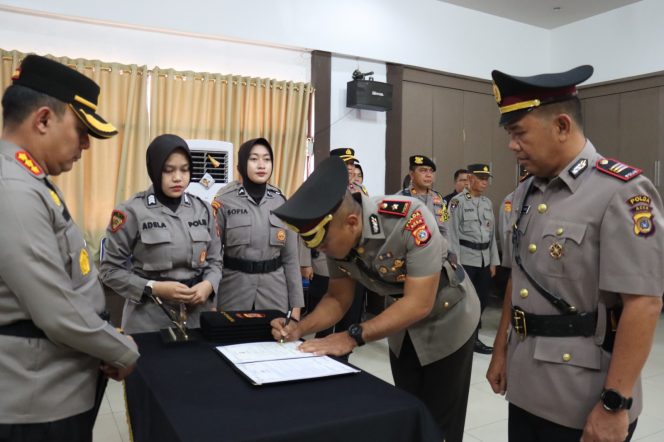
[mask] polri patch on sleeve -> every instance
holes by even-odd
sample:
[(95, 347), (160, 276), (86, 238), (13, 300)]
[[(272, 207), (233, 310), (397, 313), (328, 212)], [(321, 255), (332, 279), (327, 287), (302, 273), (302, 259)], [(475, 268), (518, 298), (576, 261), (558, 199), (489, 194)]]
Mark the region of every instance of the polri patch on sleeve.
[(382, 202), (379, 205), (378, 212), (384, 214), (392, 215), (400, 217), (405, 217), (407, 214), (411, 203), (409, 201), (387, 200), (388, 199), (380, 201)]
[(410, 231), (415, 241), (416, 246), (423, 246), (427, 244), (431, 238), (431, 234), (421, 212), (417, 209), (410, 217), (406, 223), (403, 230)]
[(636, 195), (628, 199), (626, 202), (630, 208), (632, 214), (632, 218), (634, 223), (633, 230), (636, 236), (648, 237), (655, 233), (655, 226), (652, 220), (654, 216), (652, 212), (651, 199), (649, 196), (641, 194), (642, 195)]
[(127, 219), (127, 217), (125, 213), (119, 210), (113, 210), (110, 225), (111, 231), (114, 233), (118, 231), (125, 223)]
[(614, 159), (607, 158), (596, 161), (596, 169), (600, 171), (623, 181), (629, 181), (642, 173), (642, 170), (625, 164)]
[(449, 207), (449, 212), (451, 213), (457, 208), (459, 201), (457, 198), (453, 198), (450, 202)]

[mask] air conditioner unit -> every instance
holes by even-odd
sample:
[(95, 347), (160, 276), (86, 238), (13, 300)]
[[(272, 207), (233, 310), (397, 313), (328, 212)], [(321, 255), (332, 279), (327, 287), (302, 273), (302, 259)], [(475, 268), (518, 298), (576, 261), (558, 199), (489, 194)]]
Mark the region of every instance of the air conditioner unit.
[(193, 161), (193, 168), (191, 175), (190, 183), (186, 191), (197, 196), (210, 203), (221, 188), (233, 180), (233, 144), (229, 142), (212, 140), (187, 140), (191, 153)]

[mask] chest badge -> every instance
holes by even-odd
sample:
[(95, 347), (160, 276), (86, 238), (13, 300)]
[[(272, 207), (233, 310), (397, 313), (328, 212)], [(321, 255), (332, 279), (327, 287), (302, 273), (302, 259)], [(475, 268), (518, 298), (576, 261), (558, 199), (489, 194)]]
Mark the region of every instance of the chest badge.
[(286, 240), (286, 234), (285, 230), (281, 229), (279, 229), (276, 234), (276, 236), (277, 240), (282, 242)]
[(61, 205), (62, 204), (60, 199), (56, 192), (53, 190), (49, 189), (49, 192), (56, 206), (60, 207)]
[(89, 255), (86, 249), (84, 248), (80, 250), (79, 259), (79, 263), (82, 275), (84, 276), (88, 274), (89, 273), (91, 269), (89, 259)]
[(201, 264), (205, 262), (207, 256), (207, 252), (206, 250), (202, 250), (199, 256), (199, 261)]
[(562, 244), (558, 243), (559, 242), (554, 242), (549, 248), (549, 253), (552, 258), (557, 260), (561, 258), (564, 254), (564, 250)]

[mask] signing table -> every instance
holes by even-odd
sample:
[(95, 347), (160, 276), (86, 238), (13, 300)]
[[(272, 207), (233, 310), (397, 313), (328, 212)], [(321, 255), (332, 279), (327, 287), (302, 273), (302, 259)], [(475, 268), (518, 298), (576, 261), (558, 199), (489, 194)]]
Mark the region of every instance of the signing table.
[(254, 441), (322, 442), (327, 441), (404, 441), (442, 441), (433, 418), (418, 399), (366, 373), (255, 387), (238, 374), (214, 349), (215, 345), (204, 340), (173, 346), (163, 346), (158, 332), (134, 335), (141, 354), (136, 370), (126, 380), (127, 404), (135, 442), (157, 441), (161, 442)]

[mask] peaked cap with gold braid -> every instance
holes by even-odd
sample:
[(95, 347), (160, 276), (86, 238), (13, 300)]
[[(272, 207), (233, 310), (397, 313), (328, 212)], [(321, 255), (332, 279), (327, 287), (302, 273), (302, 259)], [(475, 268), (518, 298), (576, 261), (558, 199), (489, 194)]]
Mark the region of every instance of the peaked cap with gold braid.
[(493, 92), (501, 114), (499, 125), (504, 126), (516, 122), (527, 113), (540, 106), (570, 99), (577, 96), (576, 85), (585, 81), (593, 74), (593, 67), (589, 65), (583, 65), (565, 72), (557, 73), (543, 74), (527, 77), (513, 76), (496, 70), (492, 71), (493, 85)]
[(93, 80), (61, 63), (36, 55), (27, 55), (12, 77), (13, 85), (25, 87), (55, 98), (69, 105), (81, 121), (87, 126), (90, 136), (103, 139), (112, 137), (118, 133), (116, 128), (96, 113), (100, 88)]
[(272, 212), (286, 223), (289, 228), (300, 235), (308, 248), (316, 248), (322, 243), (326, 235), (329, 222), (333, 219), (334, 213), (340, 205), (347, 191), (348, 173), (344, 162), (339, 156), (332, 156), (319, 164), (314, 171), (287, 202)]

